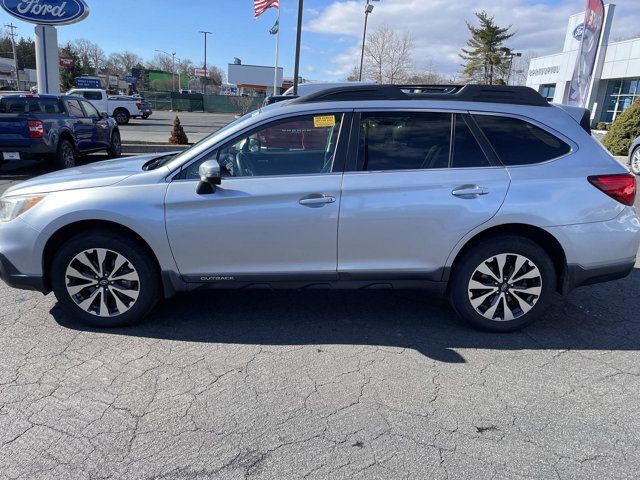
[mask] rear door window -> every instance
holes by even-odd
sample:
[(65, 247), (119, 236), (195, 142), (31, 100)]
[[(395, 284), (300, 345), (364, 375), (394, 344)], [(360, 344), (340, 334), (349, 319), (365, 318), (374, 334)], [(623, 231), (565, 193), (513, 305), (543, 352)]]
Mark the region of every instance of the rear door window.
[(375, 113), (362, 113), (360, 127), (360, 142), (358, 160), (359, 170), (370, 171), (408, 170), (448, 168), (450, 155), (452, 113), (423, 112), (397, 112)]
[(83, 111), (78, 100), (69, 100), (67, 101), (67, 105), (69, 112), (70, 116), (83, 118), (85, 116)]
[(85, 99), (94, 101), (98, 100), (102, 100), (102, 93), (100, 92), (86, 91), (82, 93)]
[(456, 115), (455, 126), (455, 131), (452, 160), (452, 168), (471, 168), (490, 167), (491, 165), (466, 122), (461, 115)]
[(493, 147), (500, 160), (507, 166), (526, 165), (544, 162), (568, 154), (571, 150), (570, 146), (555, 136), (540, 128), (526, 121), (514, 118), (491, 115), (474, 115), (475, 120)]

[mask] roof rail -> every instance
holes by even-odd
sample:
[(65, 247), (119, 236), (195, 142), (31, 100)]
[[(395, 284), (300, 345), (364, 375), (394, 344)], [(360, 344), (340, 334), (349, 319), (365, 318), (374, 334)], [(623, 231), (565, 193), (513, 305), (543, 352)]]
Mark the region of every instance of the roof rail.
[(548, 101), (532, 88), (520, 86), (482, 85), (473, 84), (461, 85), (359, 85), (335, 87), (306, 95), (291, 101), (292, 104), (299, 104), (335, 101), (397, 100), (438, 100), (476, 102), (510, 104), (549, 107)]

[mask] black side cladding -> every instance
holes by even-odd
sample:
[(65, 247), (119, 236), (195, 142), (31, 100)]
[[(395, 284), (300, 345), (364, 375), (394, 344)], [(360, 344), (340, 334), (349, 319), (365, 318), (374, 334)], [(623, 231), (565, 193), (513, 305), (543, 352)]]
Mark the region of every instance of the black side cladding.
[(589, 109), (585, 109), (585, 110), (580, 122), (580, 125), (590, 136), (592, 132), (591, 129), (591, 113)]

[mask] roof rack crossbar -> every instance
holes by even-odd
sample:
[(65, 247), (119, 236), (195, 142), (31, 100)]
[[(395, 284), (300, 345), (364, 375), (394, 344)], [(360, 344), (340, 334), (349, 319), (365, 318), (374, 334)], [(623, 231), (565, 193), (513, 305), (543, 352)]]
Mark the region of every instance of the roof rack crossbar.
[(549, 106), (547, 100), (534, 90), (528, 87), (518, 86), (483, 85), (470, 84), (464, 85), (379, 85), (362, 85), (344, 86), (327, 89), (297, 98), (291, 102), (300, 104), (322, 102), (382, 100), (436, 100), (480, 102), (537, 106)]

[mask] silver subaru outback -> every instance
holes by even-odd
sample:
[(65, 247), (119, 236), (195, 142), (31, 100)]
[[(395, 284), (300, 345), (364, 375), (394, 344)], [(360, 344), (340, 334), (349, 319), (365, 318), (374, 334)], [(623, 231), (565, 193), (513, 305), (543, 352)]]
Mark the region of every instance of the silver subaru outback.
[(100, 327), (122, 326), (143, 319), (161, 299), (197, 288), (281, 287), (285, 288), (330, 287), (359, 289), (385, 287), (410, 288), (440, 285), (459, 315), (476, 327), (493, 331), (509, 331), (524, 327), (544, 312), (555, 294), (565, 294), (578, 286), (621, 278), (632, 272), (640, 242), (640, 222), (633, 208), (637, 180), (591, 137), (587, 110), (548, 104), (537, 92), (523, 87), (436, 87), (357, 85), (336, 87), (276, 103), (239, 119), (182, 153), (162, 156), (154, 155), (102, 162), (45, 175), (12, 187), (0, 199), (0, 276), (12, 287), (55, 293), (59, 303), (78, 320)]

